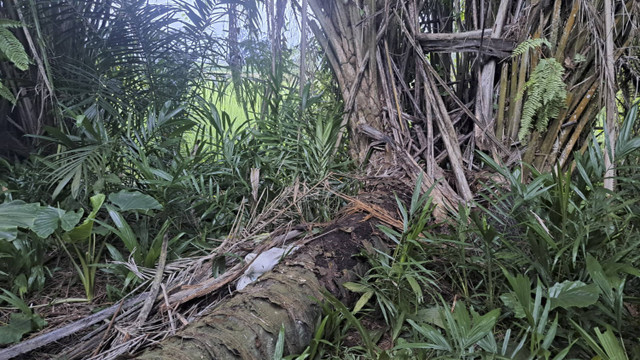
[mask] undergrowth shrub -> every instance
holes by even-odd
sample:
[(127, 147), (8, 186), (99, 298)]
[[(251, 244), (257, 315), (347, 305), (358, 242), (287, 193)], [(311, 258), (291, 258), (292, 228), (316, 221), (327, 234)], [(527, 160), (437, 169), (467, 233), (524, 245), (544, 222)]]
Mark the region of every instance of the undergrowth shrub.
[[(227, 113), (210, 100), (195, 97), (193, 103), (182, 106), (167, 103), (157, 111), (151, 108), (146, 111), (146, 121), (116, 125), (109, 115), (89, 109), (83, 114), (75, 115), (73, 125), (67, 133), (51, 127), (41, 139), (57, 146), (58, 152), (45, 156), (33, 155), (29, 161), (13, 164), (1, 162), (7, 170), (0, 179), (4, 201), (22, 200), (42, 206), (49, 204), (63, 211), (90, 211), (89, 198), (96, 194), (104, 194), (110, 198), (123, 192), (137, 192), (159, 204), (154, 213), (103, 208), (96, 217), (101, 223), (100, 245), (105, 238), (109, 259), (124, 263), (129, 256), (139, 266), (153, 267), (163, 233), (170, 233), (169, 257), (217, 246), (215, 239), (226, 236), (236, 221), (245, 222), (288, 187), (299, 187), (299, 195), (320, 182), (322, 187), (351, 192), (353, 184), (331, 174), (350, 169), (344, 155), (345, 145), (337, 146), (336, 142), (341, 116), (337, 106), (327, 104), (321, 95), (312, 95), (309, 89), (304, 92), (306, 108), (300, 108), (300, 99), (294, 88), (286, 88), (286, 93), (278, 97), (278, 112), (266, 112), (263, 117), (239, 126)], [(0, 287), (20, 289), (20, 295), (41, 288), (45, 279), (44, 253), (61, 249), (53, 241), (24, 239), (30, 246), (18, 246), (20, 239), (5, 245), (0, 256), (13, 258), (21, 263), (12, 265), (2, 274), (7, 281), (0, 283)], [(298, 204), (301, 221), (329, 220), (343, 201), (327, 191), (318, 192)], [(110, 268), (106, 270), (122, 278), (124, 288), (135, 283), (128, 270)], [(193, 130), (196, 136), (188, 141), (182, 135), (187, 130)], [(18, 279), (29, 287), (14, 285), (8, 279)], [(28, 237), (30, 232), (21, 232), (19, 237)]]
[[(485, 185), (486, 191), (472, 209), (462, 205), (453, 220), (439, 227), (424, 227), (398, 205), (405, 225), (402, 231), (383, 229), (387, 236), (395, 245), (390, 254), (381, 250), (369, 260), (373, 268), (356, 284), (347, 284), (347, 288), (362, 294), (352, 314), (360, 314), (347, 321), (359, 332), (370, 332), (362, 327), (363, 319), (370, 323), (378, 318), (393, 345), (391, 349), (383, 350), (375, 343), (364, 343), (358, 354), (375, 353), (374, 358), (441, 359), (567, 359), (576, 358), (631, 359), (640, 357), (640, 319), (637, 314), (640, 307), (640, 222), (636, 192), (638, 170), (627, 167), (614, 192), (603, 189), (605, 171), (603, 149), (593, 140), (584, 154), (577, 154), (567, 169), (556, 168), (552, 173), (540, 173), (531, 168), (531, 181), (523, 181), (521, 168), (506, 169), (484, 154), (480, 154), (485, 164), (501, 175), (502, 180)], [(640, 138), (634, 138), (631, 131), (637, 115), (637, 104), (624, 120), (616, 146), (617, 166), (624, 166), (640, 147)], [(410, 243), (412, 254), (402, 266), (396, 261)], [(354, 351), (343, 347), (332, 351), (333, 356)], [(400, 273), (411, 276), (403, 279), (393, 276)]]

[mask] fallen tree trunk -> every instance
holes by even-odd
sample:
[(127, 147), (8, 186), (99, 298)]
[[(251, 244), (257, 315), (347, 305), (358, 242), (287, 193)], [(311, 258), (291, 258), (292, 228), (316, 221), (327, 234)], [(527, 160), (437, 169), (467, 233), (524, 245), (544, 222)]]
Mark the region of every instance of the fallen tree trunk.
[[(392, 215), (395, 211), (395, 198), (388, 195), (395, 189), (388, 189), (364, 201), (354, 199), (346, 211), (347, 215), (336, 221), (320, 235), (313, 238), (299, 241), (300, 248), (283, 261), (270, 273), (264, 275), (231, 298), (226, 300), (209, 314), (190, 324), (174, 336), (166, 339), (156, 347), (141, 354), (137, 359), (265, 359), (273, 357), (278, 336), (281, 326), (285, 329), (285, 354), (301, 353), (311, 340), (321, 312), (322, 289), (326, 289), (347, 303), (354, 299), (340, 285), (347, 281), (353, 281), (356, 273), (361, 273), (366, 266), (354, 256), (360, 253), (363, 243), (376, 239), (377, 225), (381, 220), (392, 226), (402, 225)], [(393, 209), (391, 214), (384, 208)]]
[(313, 265), (312, 261), (307, 262), (302, 259), (283, 266), (279, 266), (274, 272), (264, 275), (259, 281), (225, 302), (212, 313), (188, 326), (176, 335), (163, 341), (160, 346), (141, 355), (139, 359), (261, 359), (272, 358), (281, 325), (285, 328), (286, 347), (287, 353), (300, 353), (310, 341), (315, 328), (315, 323), (320, 313), (320, 308), (315, 299), (321, 299), (320, 290), (322, 286), (309, 265)]

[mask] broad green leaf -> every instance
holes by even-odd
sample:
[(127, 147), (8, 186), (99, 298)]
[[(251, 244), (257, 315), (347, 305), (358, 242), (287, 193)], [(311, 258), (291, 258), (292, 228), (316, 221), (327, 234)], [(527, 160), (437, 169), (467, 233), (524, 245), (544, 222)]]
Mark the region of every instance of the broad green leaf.
[(115, 261), (125, 262), (126, 261), (125, 257), (121, 254), (119, 250), (111, 244), (105, 243), (105, 245), (112, 259)]
[(373, 291), (366, 291), (360, 298), (355, 305), (352, 313), (355, 314), (361, 310), (368, 302), (370, 300), (374, 293)]
[(422, 302), (423, 298), (423, 293), (422, 289), (417, 281), (414, 277), (409, 274), (406, 274), (405, 277), (411, 288), (419, 302)]
[(422, 347), (433, 349), (435, 350), (452, 351), (453, 349), (452, 347), (446, 339), (441, 333), (431, 326), (427, 324), (420, 325), (408, 318), (407, 322), (416, 330), (426, 338), (429, 342)]
[(123, 190), (117, 193), (113, 193), (109, 195), (109, 200), (121, 210), (119, 211), (139, 210), (143, 211), (154, 210), (162, 210), (162, 205), (157, 200), (150, 196), (137, 191), (129, 191)]
[(98, 194), (91, 197), (90, 201), (92, 205), (92, 211), (87, 217), (84, 222), (66, 233), (63, 237), (66, 241), (76, 242), (79, 241), (84, 241), (90, 237), (92, 233), (94, 221), (97, 214), (105, 200), (105, 194)]
[(343, 287), (353, 292), (360, 293), (364, 293), (370, 290), (368, 286), (365, 285), (352, 282), (348, 282), (343, 284)]
[(285, 334), (285, 329), (284, 324), (282, 324), (280, 329), (274, 352), (273, 359), (275, 360), (279, 360), (283, 359), (284, 354)]
[(548, 329), (543, 341), (542, 348), (546, 350), (549, 350), (550, 346), (551, 346), (553, 341), (555, 338), (558, 326), (558, 315), (557, 312), (554, 320), (550, 328)]
[(151, 172), (156, 176), (164, 180), (169, 181), (173, 181), (173, 176), (166, 172), (158, 169), (151, 169)]
[(552, 309), (559, 307), (566, 309), (573, 307), (586, 307), (594, 304), (597, 302), (600, 292), (598, 288), (595, 284), (590, 284), (588, 285), (580, 281), (564, 281), (564, 282), (554, 284), (549, 290), (549, 298), (551, 302)]
[(23, 273), (14, 278), (13, 282), (14, 286), (18, 291), (18, 293), (21, 297), (25, 295), (28, 291), (29, 285), (28, 287), (28, 282), (25, 274)]
[(36, 213), (40, 207), (40, 204), (34, 203), (28, 204), (21, 200), (15, 200), (7, 203), (0, 204), (0, 224), (4, 224), (26, 228), (31, 227), (36, 216)]
[(570, 322), (578, 332), (581, 336), (582, 340), (601, 358), (599, 359), (607, 359), (607, 356), (604, 351), (590, 334), (578, 324), (574, 320), (569, 319)]
[(605, 274), (603, 269), (600, 263), (592, 256), (589, 253), (587, 256), (587, 270), (593, 281), (599, 288), (604, 294), (608, 298), (613, 298), (613, 292), (612, 290), (613, 286)]
[(507, 308), (511, 309), (513, 311), (516, 318), (522, 318), (526, 317), (525, 311), (522, 305), (518, 300), (517, 296), (513, 293), (508, 293), (500, 296), (500, 298)]
[(77, 171), (81, 171), (81, 167), (77, 167), (74, 171), (70, 171), (63, 177), (62, 178), (54, 190), (52, 194), (52, 199), (55, 199), (60, 193), (68, 183)]
[(470, 331), (467, 334), (467, 346), (471, 346), (475, 344), (483, 338), (490, 334), (495, 325), (498, 318), (500, 314), (500, 309), (495, 309), (484, 315), (480, 316), (474, 316), (473, 322), (474, 324)]
[(16, 226), (0, 226), (0, 239), (5, 239), (11, 241), (11, 240), (15, 240), (17, 238), (18, 230)]
[(627, 360), (629, 359), (623, 347), (618, 339), (614, 334), (612, 330), (609, 328), (603, 333), (600, 332), (599, 328), (596, 327), (594, 330), (603, 348), (609, 359), (616, 360)]
[(471, 327), (471, 322), (465, 305), (461, 304), (458, 304), (453, 314), (445, 308), (441, 308), (440, 316), (444, 318), (445, 328), (447, 334), (449, 338), (455, 340), (458, 344), (459, 347), (467, 347), (463, 345), (466, 341), (465, 330)]
[(444, 328), (444, 324), (441, 316), (440, 315), (440, 311), (441, 307), (437, 306), (426, 308), (419, 310), (415, 317), (425, 322), (436, 326), (440, 328)]
[(5, 345), (19, 342), (24, 335), (32, 331), (31, 317), (23, 313), (12, 313), (10, 318), (10, 322), (6, 325), (0, 327), (0, 345)]
[[(146, 252), (146, 255), (144, 259), (143, 265), (147, 267), (153, 267), (156, 261), (160, 257), (163, 239), (165, 235), (171, 224), (170, 220), (166, 220), (152, 242), (147, 249), (140, 249), (142, 253)], [(171, 244), (176, 240), (180, 238), (185, 233), (182, 233), (177, 235), (168, 242)], [(145, 246), (143, 243), (141, 246)]]
[(33, 225), (38, 211), (41, 207), (38, 203), (30, 203), (28, 204), (19, 200), (1, 204), (0, 205), (0, 238), (3, 238), (7, 240), (14, 240), (17, 235), (17, 228), (23, 228), (30, 229)]
[(431, 343), (400, 343), (394, 347), (395, 350), (408, 349), (428, 349), (444, 351), (451, 351), (453, 350), (448, 350), (443, 348), (442, 346)]
[[(131, 227), (124, 218), (116, 209), (109, 205), (106, 205), (107, 210), (111, 219), (115, 223), (116, 228), (111, 230), (124, 242), (125, 246), (129, 252), (133, 252), (138, 250), (134, 256), (137, 262), (139, 263), (143, 261), (141, 252), (140, 252), (138, 240), (136, 235)], [(105, 227), (109, 228), (107, 225), (103, 224)]]
[(93, 225), (93, 221), (85, 221), (80, 225), (68, 232), (63, 235), (63, 239), (68, 242), (81, 242), (87, 240), (91, 236)]
[(49, 206), (47, 207), (42, 207), (38, 212), (33, 225), (32, 230), (41, 238), (46, 238), (50, 236), (54, 231), (58, 229), (60, 223), (60, 219), (65, 215), (65, 211), (61, 209)]
[(80, 210), (76, 212), (72, 211), (68, 211), (61, 217), (60, 222), (61, 228), (65, 231), (69, 231), (73, 229), (79, 222), (84, 214), (84, 210), (80, 208)]
[(96, 194), (90, 198), (90, 200), (92, 207), (92, 211), (88, 216), (88, 218), (93, 220), (102, 206), (105, 200), (105, 195), (103, 194)]
[(78, 166), (75, 171), (71, 185), (71, 193), (73, 198), (75, 199), (78, 197), (80, 190), (82, 182), (82, 175), (83, 171), (82, 166)]
[(498, 346), (494, 335), (491, 331), (489, 334), (478, 342), (478, 345), (484, 350), (491, 353), (498, 353)]
[(21, 311), (21, 312), (25, 314), (31, 315), (33, 314), (31, 308), (19, 297), (15, 294), (5, 289), (2, 289), (4, 295), (0, 295), (0, 299)]
[(519, 274), (515, 277), (508, 272), (503, 268), (503, 273), (512, 287), (515, 300), (517, 300), (520, 305), (522, 310), (525, 315), (530, 311), (531, 297), (531, 285), (529, 279), (523, 275)]
[(563, 360), (568, 354), (575, 341), (574, 341), (562, 350), (559, 352), (557, 354), (552, 360)]

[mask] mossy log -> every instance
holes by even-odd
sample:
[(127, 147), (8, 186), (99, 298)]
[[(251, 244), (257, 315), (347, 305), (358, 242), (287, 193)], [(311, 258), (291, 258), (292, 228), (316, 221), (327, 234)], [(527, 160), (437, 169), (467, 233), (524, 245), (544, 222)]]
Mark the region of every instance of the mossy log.
[(189, 325), (177, 335), (167, 339), (158, 347), (143, 354), (139, 359), (263, 359), (272, 358), (281, 325), (285, 327), (286, 348), (289, 353), (301, 352), (311, 339), (320, 310), (316, 300), (321, 298), (320, 290), (322, 287), (312, 270), (303, 265), (293, 265), (281, 266), (224, 303), (212, 313)]
[(362, 213), (356, 213), (344, 217), (325, 230), (324, 234), (296, 251), (283, 261), (271, 272), (266, 274), (220, 305), (211, 312), (164, 341), (140, 355), (137, 359), (269, 359), (273, 357), (280, 328), (285, 327), (285, 354), (301, 353), (311, 340), (321, 313), (322, 289), (326, 289), (343, 301), (349, 302), (354, 299), (340, 285), (345, 282), (354, 280), (354, 273), (364, 270), (364, 265), (356, 256), (364, 244), (375, 238), (377, 219)]

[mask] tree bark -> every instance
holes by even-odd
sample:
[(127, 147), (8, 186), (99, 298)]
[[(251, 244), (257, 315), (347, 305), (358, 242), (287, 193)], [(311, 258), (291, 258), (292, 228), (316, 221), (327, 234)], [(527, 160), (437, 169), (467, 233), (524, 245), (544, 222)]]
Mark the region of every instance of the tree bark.
[[(377, 77), (365, 76), (366, 69), (373, 69), (377, 66), (376, 62), (371, 60), (377, 54), (371, 54), (371, 43), (377, 43), (378, 24), (371, 18), (367, 19), (361, 15), (360, 9), (350, 2), (335, 1), (310, 0), (309, 5), (316, 16), (317, 26), (314, 21), (310, 23), (313, 31), (325, 51), (332, 69), (336, 77), (345, 106), (345, 117), (342, 125), (347, 126), (351, 130), (350, 143), (351, 156), (360, 164), (364, 163), (369, 147), (369, 141), (367, 137), (356, 130), (359, 123), (366, 123), (378, 129), (383, 130), (380, 118), (382, 103), (378, 91)], [(376, 70), (369, 70), (369, 74), (376, 73)], [(376, 13), (371, 9), (368, 5), (369, 13)]]
[[(401, 92), (405, 95), (409, 88), (385, 46), (378, 46), (382, 37), (386, 36), (385, 43), (397, 48), (402, 36), (408, 36), (408, 28), (394, 17), (389, 3), (365, 2), (365, 12), (355, 2), (343, 1), (308, 0), (317, 22), (310, 21), (311, 28), (325, 51), (330, 65), (336, 77), (345, 106), (345, 113), (342, 125), (350, 130), (350, 155), (357, 163), (365, 166), (370, 172), (383, 173), (401, 169), (413, 182), (422, 174), (424, 192), (433, 186), (431, 194), (436, 204), (441, 205), (435, 211), (437, 218), (444, 219), (448, 209), (455, 209), (460, 201), (470, 199), (471, 195), (462, 168), (462, 159), (457, 137), (449, 135), (456, 132), (451, 125), (446, 128), (452, 131), (442, 135), (455, 176), (458, 193), (452, 189), (444, 177), (444, 171), (433, 162), (432, 176), (425, 173), (412, 154), (402, 147), (410, 140), (409, 122), (403, 118), (403, 100), (397, 94)], [(438, 124), (451, 123), (441, 116), (448, 116), (441, 100), (431, 105), (440, 109), (436, 115)], [(386, 144), (382, 153), (372, 153), (372, 140), (381, 141)], [(432, 82), (424, 85), (430, 93), (441, 91)], [(413, 37), (409, 43), (417, 50), (424, 52)], [(413, 59), (419, 66), (424, 66), (424, 54), (418, 59)], [(371, 137), (371, 133), (383, 134), (377, 138)], [(370, 154), (369, 162), (364, 164)], [(424, 109), (418, 111), (425, 114)]]
[[(493, 135), (493, 98), (494, 82), (496, 63), (495, 59), (490, 59), (484, 66), (480, 73), (480, 84), (476, 98), (476, 116), (484, 126), (484, 130), (477, 125), (474, 130), (476, 143), (484, 150), (492, 149), (495, 154), (495, 146), (488, 141), (487, 136), (485, 132), (490, 130)], [(511, 0), (501, 0), (498, 11), (495, 23), (491, 33), (491, 40), (498, 39), (502, 36), (508, 10)], [(485, 45), (492, 49), (491, 43)], [(481, 55), (484, 49), (481, 49)]]
[(313, 261), (309, 263), (299, 262), (278, 267), (273, 273), (264, 275), (259, 281), (225, 302), (210, 314), (191, 324), (174, 336), (163, 341), (160, 346), (145, 352), (137, 359), (268, 359), (273, 357), (280, 327), (285, 326), (285, 346), (287, 353), (300, 353), (310, 341), (316, 326), (316, 321), (321, 312), (320, 307), (315, 299), (321, 299), (321, 286), (312, 269)]
[(614, 191), (615, 181), (615, 171), (614, 166), (617, 122), (618, 112), (616, 104), (616, 87), (614, 65), (614, 35), (615, 31), (613, 17), (613, 7), (612, 0), (604, 0), (604, 18), (605, 44), (605, 70), (604, 68), (605, 88), (606, 126), (605, 126), (608, 143), (605, 147), (604, 159), (606, 172), (605, 171), (604, 187), (610, 191)]

